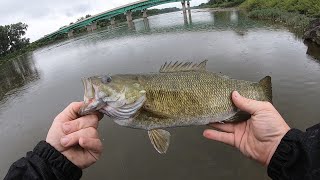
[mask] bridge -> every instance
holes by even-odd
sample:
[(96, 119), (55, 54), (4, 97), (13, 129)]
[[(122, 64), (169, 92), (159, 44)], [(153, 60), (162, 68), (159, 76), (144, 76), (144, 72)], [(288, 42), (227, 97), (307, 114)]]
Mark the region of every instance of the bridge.
[[(129, 27), (131, 26), (133, 18), (132, 17), (132, 12), (140, 11), (142, 12), (142, 16), (143, 18), (147, 18), (147, 10), (148, 8), (164, 4), (175, 2), (181, 2), (184, 16), (186, 16), (186, 10), (189, 9), (189, 14), (190, 12), (190, 2), (188, 2), (192, 0), (141, 0), (134, 2), (112, 9), (108, 10), (104, 12), (97, 14), (76, 22), (67, 26), (63, 26), (58, 30), (54, 32), (43, 37), (42, 39), (48, 39), (52, 38), (57, 35), (62, 34), (68, 34), (68, 38), (73, 36), (73, 32), (74, 30), (79, 28), (86, 27), (88, 31), (92, 31), (97, 29), (97, 22), (101, 20), (109, 20), (112, 27), (116, 26), (115, 25), (115, 16), (122, 14), (126, 15), (126, 19)], [(186, 7), (186, 2), (187, 4), (187, 8)]]

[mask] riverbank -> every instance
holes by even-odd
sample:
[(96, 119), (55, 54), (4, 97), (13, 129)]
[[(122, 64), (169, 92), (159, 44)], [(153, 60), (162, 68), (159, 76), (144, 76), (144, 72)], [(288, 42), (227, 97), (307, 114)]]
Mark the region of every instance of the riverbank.
[(290, 28), (296, 33), (303, 35), (303, 39), (314, 42), (320, 46), (320, 23), (314, 23), (316, 22), (320, 22), (320, 0), (296, 0), (298, 1), (286, 0), (279, 1), (271, 0), (266, 0), (262, 1), (258, 0), (245, 0), (239, 7), (244, 10), (248, 12), (248, 16), (251, 18), (266, 20), (270, 20), (277, 23), (281, 23)]
[(210, 1), (207, 3), (203, 3), (198, 6), (200, 8), (208, 8), (212, 9), (217, 8), (227, 8), (236, 7), (243, 3), (246, 0), (234, 0), (226, 2), (227, 1), (220, 1), (214, 0), (216, 1)]
[(25, 47), (24, 47), (21, 49), (8, 54), (4, 56), (0, 56), (0, 65), (1, 65), (11, 60), (12, 59), (17, 58), (29, 52), (31, 52), (39, 48), (41, 48), (54, 43), (61, 42), (59, 41), (64, 40), (64, 37), (57, 37), (56, 39), (46, 40), (48, 39), (38, 40), (36, 41), (31, 43)]
[(307, 29), (310, 23), (313, 18), (309, 17), (305, 15), (293, 12), (287, 12), (279, 9), (270, 8), (266, 9), (255, 9), (247, 13), (250, 18), (265, 20), (270, 20), (277, 23), (281, 23), (288, 27), (293, 29), (296, 32), (304, 33)]
[(214, 11), (223, 11), (220, 9), (229, 9), (230, 7), (239, 9), (247, 12), (249, 17), (255, 19), (272, 21), (273, 22), (282, 24), (286, 26), (293, 32), (304, 39), (310, 41), (314, 42), (320, 46), (320, 23), (313, 23), (316, 22), (320, 22), (320, 0), (298, 0), (294, 1), (290, 0), (284, 0), (280, 1), (276, 0), (231, 0), (227, 1), (219, 0), (209, 0), (208, 3), (204, 3), (198, 6), (199, 8), (203, 8), (207, 9), (210, 8)]

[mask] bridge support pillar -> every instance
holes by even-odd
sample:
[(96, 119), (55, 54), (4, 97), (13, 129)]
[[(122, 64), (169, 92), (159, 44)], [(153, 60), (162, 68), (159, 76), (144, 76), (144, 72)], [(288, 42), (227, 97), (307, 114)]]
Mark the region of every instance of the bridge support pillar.
[(128, 26), (130, 29), (133, 28), (133, 24), (132, 20), (133, 22), (132, 13), (131, 11), (128, 11), (124, 14), (126, 14), (126, 18), (127, 20)]
[(189, 15), (191, 15), (190, 1), (187, 1), (187, 7)]
[(143, 17), (143, 18), (147, 18), (148, 17), (146, 8), (145, 10), (142, 11)]
[(183, 13), (184, 19), (184, 23), (187, 24), (188, 24), (188, 22), (186, 8), (185, 0), (181, 1)]
[(189, 19), (189, 23), (192, 24), (192, 18), (191, 14), (190, 1), (187, 1), (187, 6)]
[(86, 27), (88, 32), (91, 32), (97, 29), (97, 22), (93, 22), (93, 23), (87, 26)]
[(186, 14), (186, 8), (185, 1), (183, 1), (185, 0), (181, 1), (183, 13)]
[(126, 18), (128, 23), (129, 22), (133, 20), (132, 16), (132, 12), (131, 11), (127, 11), (126, 14)]
[(73, 34), (74, 30), (70, 30), (68, 33), (68, 38), (71, 38), (75, 35)]
[(114, 28), (116, 26), (115, 19), (116, 18), (111, 18), (110, 22), (112, 27)]

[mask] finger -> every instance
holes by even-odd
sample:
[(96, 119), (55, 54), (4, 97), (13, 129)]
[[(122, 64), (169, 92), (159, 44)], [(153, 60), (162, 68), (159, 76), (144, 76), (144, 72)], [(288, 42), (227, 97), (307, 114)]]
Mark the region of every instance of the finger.
[(69, 134), (81, 130), (79, 129), (84, 129), (90, 127), (92, 127), (96, 129), (98, 126), (98, 120), (99, 120), (97, 115), (88, 115), (84, 116), (72, 121), (70, 121), (63, 123), (62, 128), (65, 134)]
[(68, 119), (66, 120), (73, 120), (79, 117), (78, 112), (82, 106), (83, 104), (83, 102), (73, 102), (67, 106), (57, 117), (60, 119), (64, 120)]
[(262, 109), (263, 109), (264, 102), (254, 100), (246, 98), (242, 96), (236, 91), (235, 90), (232, 94), (232, 99), (235, 105), (241, 110), (247, 112), (251, 114), (253, 114), (258, 111)]
[(228, 123), (213, 123), (208, 125), (210, 125), (210, 126), (222, 131), (230, 133), (234, 133), (234, 124)]
[(102, 143), (100, 139), (94, 138), (81, 137), (79, 140), (79, 145), (83, 148), (89, 150), (94, 153), (98, 155), (100, 155), (102, 152), (103, 147)]
[(96, 112), (91, 113), (98, 116), (98, 120), (100, 121), (104, 116), (104, 114), (98, 111), (94, 111)]
[(222, 142), (229, 145), (233, 146), (235, 145), (234, 142), (234, 138), (235, 138), (233, 133), (220, 132), (215, 130), (208, 129), (203, 132), (203, 136), (209, 139), (211, 139), (217, 141)]
[(67, 135), (61, 138), (60, 141), (61, 145), (65, 147), (70, 147), (79, 144), (79, 140), (81, 137), (92, 138), (98, 138), (98, 133), (96, 129), (92, 127), (90, 127), (88, 128), (82, 129), (80, 130)]

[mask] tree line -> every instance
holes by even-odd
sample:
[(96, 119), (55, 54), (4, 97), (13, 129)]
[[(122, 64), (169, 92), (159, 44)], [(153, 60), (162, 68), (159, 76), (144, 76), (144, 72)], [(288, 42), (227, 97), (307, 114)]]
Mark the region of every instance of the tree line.
[(22, 37), (26, 34), (26, 33), (28, 26), (29, 25), (20, 22), (19, 23), (2, 26), (0, 26), (0, 57), (3, 56), (8, 55), (6, 54), (12, 53), (25, 47), (29, 44), (29, 38)]

